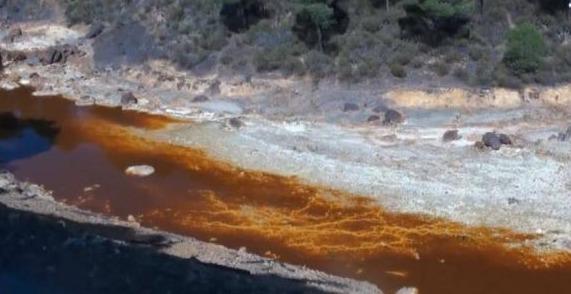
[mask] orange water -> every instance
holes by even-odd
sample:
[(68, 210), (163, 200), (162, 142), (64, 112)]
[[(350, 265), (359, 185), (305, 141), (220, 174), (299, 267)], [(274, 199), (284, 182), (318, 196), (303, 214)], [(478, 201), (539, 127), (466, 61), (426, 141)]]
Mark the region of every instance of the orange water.
[[(389, 213), (367, 198), (303, 184), (295, 179), (242, 170), (210, 158), (205, 152), (147, 140), (135, 134), (134, 129), (157, 130), (177, 122), (166, 118), (102, 107), (77, 107), (66, 100), (56, 97), (40, 98), (32, 97), (27, 89), (0, 92), (0, 111), (14, 114), (22, 121), (33, 119), (53, 122), (58, 131), (49, 150), (41, 150), (30, 156), (9, 161), (2, 165), (20, 178), (42, 184), (54, 192), (56, 199), (87, 209), (125, 218), (132, 214), (145, 226), (156, 227), (237, 248), (244, 247), (249, 251), (299, 265), (305, 265), (330, 273), (373, 282), (388, 294), (404, 286), (415, 286), (423, 293), (571, 293), (571, 257), (566, 254), (536, 255), (530, 249), (521, 247), (513, 248), (509, 244), (535, 237), (498, 229), (467, 227), (453, 222), (421, 216)], [(155, 174), (146, 178), (135, 178), (124, 175), (124, 169), (133, 164), (151, 164), (157, 169)]]

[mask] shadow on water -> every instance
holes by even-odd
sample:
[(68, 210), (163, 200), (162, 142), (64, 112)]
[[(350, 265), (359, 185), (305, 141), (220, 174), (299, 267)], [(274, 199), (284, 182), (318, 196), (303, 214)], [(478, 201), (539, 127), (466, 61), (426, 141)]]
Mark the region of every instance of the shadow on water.
[[(27, 88), (13, 91), (0, 91), (0, 113), (10, 113), (5, 120), (15, 126), (25, 125), (35, 133), (50, 134), (44, 140), (30, 141), (36, 151), (12, 156), (8, 163), (0, 166), (13, 172), (18, 178), (41, 184), (53, 191), (56, 199), (85, 209), (125, 218), (131, 215), (144, 225), (188, 235), (234, 248), (246, 247), (248, 251), (296, 264), (305, 265), (334, 274), (373, 282), (389, 294), (402, 287), (415, 286), (423, 293), (571, 293), (571, 258), (566, 253), (539, 255), (529, 248), (511, 246), (535, 237), (502, 229), (470, 227), (445, 220), (413, 215), (389, 213), (368, 198), (305, 185), (294, 178), (283, 177), (252, 171), (245, 171), (211, 158), (205, 152), (145, 139), (148, 132), (158, 132), (176, 122), (167, 118), (103, 107), (77, 107), (69, 101), (56, 97), (35, 98)], [(134, 178), (123, 174), (126, 167), (137, 164), (150, 164), (156, 168), (156, 173), (147, 178)], [(0, 145), (22, 136), (26, 127), (0, 139)], [(31, 120), (51, 122), (45, 133), (46, 124), (33, 129)], [(19, 140), (21, 149), (27, 143)], [(47, 142), (52, 146), (45, 151)]]
[(23, 159), (49, 150), (53, 144), (59, 131), (54, 122), (40, 119), (29, 119), (25, 120), (19, 119), (14, 113), (0, 113), (0, 163), (6, 164), (13, 160)]

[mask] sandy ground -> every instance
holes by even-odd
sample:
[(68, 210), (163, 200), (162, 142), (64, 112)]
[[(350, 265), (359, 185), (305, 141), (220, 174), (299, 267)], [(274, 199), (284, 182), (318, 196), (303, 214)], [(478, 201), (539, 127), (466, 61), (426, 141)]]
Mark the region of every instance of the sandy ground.
[[(468, 224), (511, 228), (519, 231), (544, 234), (537, 247), (569, 250), (571, 246), (571, 170), (570, 159), (571, 143), (548, 139), (553, 135), (563, 131), (571, 124), (570, 105), (571, 87), (545, 88), (529, 88), (521, 92), (503, 89), (414, 89), (382, 88), (371, 84), (344, 85), (329, 81), (318, 83), (267, 76), (249, 79), (213, 75), (197, 77), (177, 69), (164, 60), (153, 60), (144, 64), (103, 68), (95, 66), (93, 40), (84, 40), (76, 30), (51, 28), (36, 41), (32, 33), (12, 43), (0, 42), (1, 50), (38, 50), (38, 44), (49, 47), (63, 42), (77, 47), (86, 54), (70, 57), (66, 64), (38, 65), (33, 58), (9, 64), (1, 83), (5, 88), (29, 85), (35, 86), (38, 95), (61, 94), (82, 104), (120, 105), (122, 94), (131, 91), (138, 99), (138, 103), (126, 107), (148, 112), (164, 114), (199, 122), (169, 130), (142, 135), (204, 150), (216, 158), (230, 162), (240, 167), (296, 177), (312, 184), (332, 187), (349, 192), (373, 197), (382, 205), (393, 211), (419, 213), (442, 217)], [(478, 150), (472, 146), (487, 131), (498, 131), (512, 136), (515, 145), (503, 147), (500, 151)], [(368, 118), (377, 106), (392, 107), (405, 114), (406, 122), (395, 126), (384, 126), (379, 121), (368, 123)], [(442, 134), (449, 129), (458, 129), (462, 139), (449, 143), (441, 142)], [(237, 129), (228, 123), (230, 118), (238, 118), (245, 124)], [(342, 110), (347, 102), (355, 103), (359, 110), (347, 112)], [(23, 25), (25, 35), (37, 28), (38, 24)], [(192, 100), (198, 95), (207, 95), (210, 100), (198, 103)]]

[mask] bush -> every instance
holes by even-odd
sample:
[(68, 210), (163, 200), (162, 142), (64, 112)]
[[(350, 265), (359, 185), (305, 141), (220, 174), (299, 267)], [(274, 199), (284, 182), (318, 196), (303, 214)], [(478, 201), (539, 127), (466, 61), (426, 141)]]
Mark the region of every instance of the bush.
[(438, 61), (430, 66), (430, 69), (436, 73), (438, 75), (442, 77), (442, 76), (446, 76), (449, 72), (450, 71), (449, 67), (447, 63), (442, 61)]
[(400, 64), (396, 63), (391, 63), (390, 65), (389, 63), (389, 68), (392, 75), (398, 78), (405, 78), (407, 75), (406, 69)]
[(524, 23), (515, 28), (508, 33), (507, 42), (507, 48), (504, 57), (504, 63), (516, 74), (530, 73), (534, 72), (542, 65), (543, 59), (547, 52), (547, 48), (544, 41), (542, 34), (536, 29), (534, 25), (528, 23)]
[(314, 77), (321, 78), (331, 73), (332, 71), (332, 62), (330, 57), (326, 55), (321, 52), (318, 52), (312, 49), (306, 56), (305, 60), (305, 64), (307, 69)]

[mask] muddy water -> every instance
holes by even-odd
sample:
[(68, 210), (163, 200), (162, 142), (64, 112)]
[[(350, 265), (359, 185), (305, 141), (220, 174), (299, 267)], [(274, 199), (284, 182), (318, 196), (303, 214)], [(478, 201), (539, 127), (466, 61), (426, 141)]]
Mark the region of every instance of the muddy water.
[[(212, 160), (203, 152), (146, 140), (144, 135), (180, 123), (165, 118), (99, 107), (77, 107), (63, 99), (55, 97), (32, 98), (28, 89), (0, 92), (0, 166), (13, 172), (20, 178), (42, 184), (53, 192), (56, 199), (82, 208), (126, 218), (131, 214), (144, 225), (164, 229), (237, 248), (244, 247), (249, 251), (295, 264), (305, 265), (335, 274), (373, 282), (388, 294), (403, 286), (415, 286), (423, 293), (571, 293), (571, 258), (566, 254), (536, 255), (528, 248), (510, 246), (515, 242), (534, 237), (497, 229), (471, 228), (447, 221), (418, 216), (387, 213), (368, 199), (301, 184), (296, 179), (240, 170), (226, 164)], [(124, 175), (124, 169), (133, 164), (151, 164), (158, 171), (148, 178), (135, 178)]]

